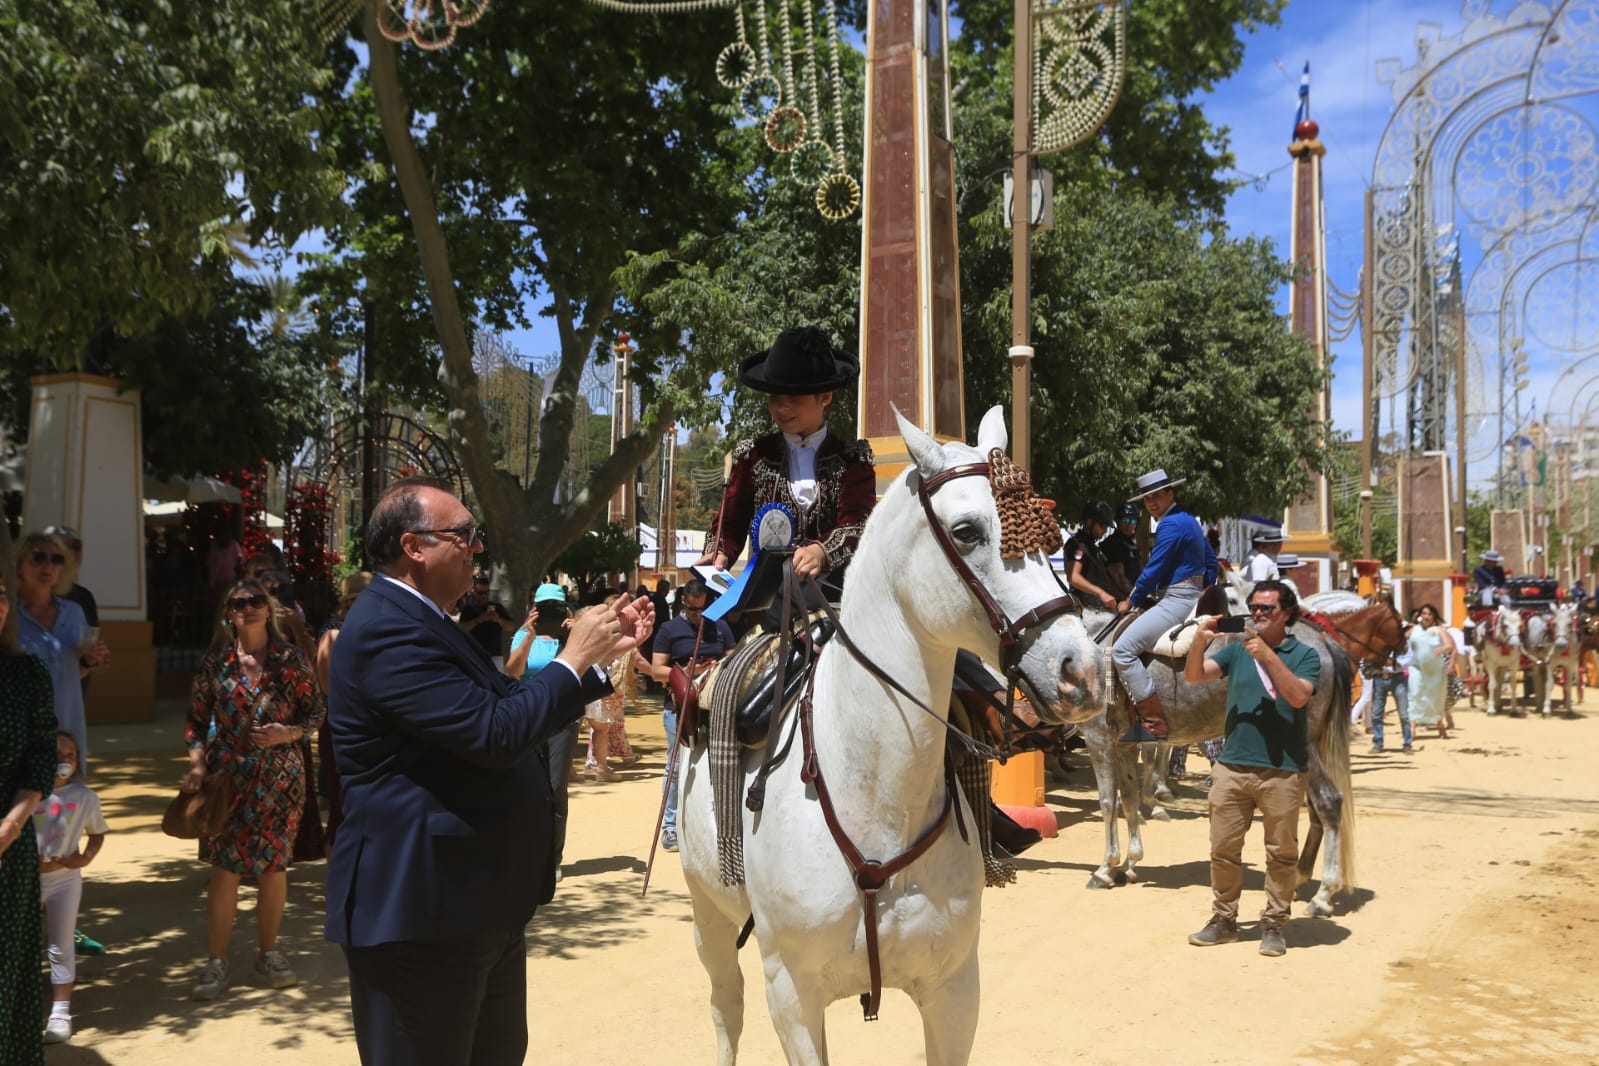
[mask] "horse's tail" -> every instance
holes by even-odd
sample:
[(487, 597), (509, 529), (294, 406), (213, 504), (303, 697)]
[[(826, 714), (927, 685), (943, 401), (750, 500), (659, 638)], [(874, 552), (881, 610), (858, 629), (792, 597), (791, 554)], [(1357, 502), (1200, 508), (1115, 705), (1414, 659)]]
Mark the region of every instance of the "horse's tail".
[(1334, 673), (1331, 705), (1318, 747), (1318, 752), (1329, 781), (1337, 790), (1340, 796), (1337, 828), (1340, 842), (1340, 878), (1344, 892), (1356, 888), (1355, 856), (1354, 808), (1349, 740), (1353, 681), (1353, 664), (1347, 655), (1334, 654)]

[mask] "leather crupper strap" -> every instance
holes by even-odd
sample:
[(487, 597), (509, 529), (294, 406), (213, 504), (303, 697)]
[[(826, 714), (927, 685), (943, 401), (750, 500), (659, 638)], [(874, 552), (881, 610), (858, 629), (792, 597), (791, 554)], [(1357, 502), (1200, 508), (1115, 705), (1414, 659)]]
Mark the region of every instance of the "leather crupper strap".
[(836, 845), (853, 872), (855, 881), (863, 896), (864, 920), (870, 984), (870, 990), (860, 998), (866, 1021), (877, 1020), (881, 997), (881, 970), (878, 931), (877, 893), (895, 875), (924, 855), (942, 834), (954, 811), (963, 841), (970, 841), (955, 801), (956, 787), (947, 750), (945, 756), (945, 799), (940, 815), (909, 849), (884, 863), (867, 859), (854, 844), (841, 824), (818, 762), (813, 733), (811, 687), (809, 686), (798, 707), (803, 748), (802, 781), (813, 786), (826, 823)]

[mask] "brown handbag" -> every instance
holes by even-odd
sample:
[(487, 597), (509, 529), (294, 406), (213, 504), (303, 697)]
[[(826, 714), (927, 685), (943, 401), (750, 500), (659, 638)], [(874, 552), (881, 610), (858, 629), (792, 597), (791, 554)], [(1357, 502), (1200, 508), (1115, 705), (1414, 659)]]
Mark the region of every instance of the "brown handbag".
[[(162, 820), (162, 833), (178, 839), (197, 839), (208, 840), (222, 833), (232, 812), (236, 797), (236, 788), (228, 764), (232, 760), (219, 757), (220, 741), (214, 738), (207, 743), (203, 764), (208, 770), (199, 790), (193, 793), (180, 792), (169, 804)], [(264, 686), (253, 699), (250, 711), (251, 720), (258, 713), (266, 695)], [(211, 732), (215, 733), (215, 718), (213, 713)], [(202, 858), (206, 848), (202, 844)]]
[(180, 839), (212, 838), (221, 833), (226, 825), (234, 804), (235, 790), (232, 773), (225, 767), (208, 774), (197, 791), (192, 793), (180, 792), (169, 804), (162, 818), (162, 830), (166, 835)]

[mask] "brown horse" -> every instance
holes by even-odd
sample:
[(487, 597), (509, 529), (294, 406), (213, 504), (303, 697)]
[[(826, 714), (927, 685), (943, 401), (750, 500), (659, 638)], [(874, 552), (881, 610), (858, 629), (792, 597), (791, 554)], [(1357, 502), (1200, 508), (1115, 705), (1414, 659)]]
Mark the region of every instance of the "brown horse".
[(1307, 598), (1303, 604), (1305, 620), (1321, 629), (1338, 642), (1352, 661), (1358, 664), (1373, 665), (1384, 660), (1403, 646), (1403, 620), (1396, 608), (1386, 601), (1370, 604), (1356, 594), (1340, 592), (1315, 595)]

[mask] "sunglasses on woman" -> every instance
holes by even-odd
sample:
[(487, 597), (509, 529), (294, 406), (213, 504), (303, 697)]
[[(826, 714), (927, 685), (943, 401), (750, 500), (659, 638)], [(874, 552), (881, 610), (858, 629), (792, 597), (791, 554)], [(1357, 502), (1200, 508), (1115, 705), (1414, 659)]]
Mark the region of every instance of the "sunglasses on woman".
[(235, 596), (228, 601), (230, 609), (237, 611), (253, 608), (261, 608), (266, 606), (269, 598), (264, 594), (254, 594), (246, 596)]
[(49, 565), (62, 566), (66, 561), (64, 554), (48, 552), (40, 549), (33, 549), (30, 555), (31, 561), (37, 565)]

